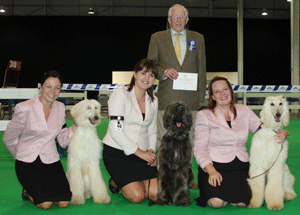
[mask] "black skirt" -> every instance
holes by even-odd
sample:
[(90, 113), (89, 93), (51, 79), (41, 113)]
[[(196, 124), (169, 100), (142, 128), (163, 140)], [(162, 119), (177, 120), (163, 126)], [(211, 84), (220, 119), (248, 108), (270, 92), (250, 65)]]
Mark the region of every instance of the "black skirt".
[(67, 178), (62, 165), (60, 161), (50, 164), (43, 164), (39, 156), (33, 163), (27, 163), (20, 161), (16, 160), (15, 167), (17, 176), (19, 181), (23, 187), (33, 199), (35, 205), (45, 202), (51, 202), (70, 201), (72, 196)]
[(198, 171), (198, 181), (200, 192), (200, 198), (196, 199), (198, 205), (204, 207), (206, 206), (207, 202), (210, 198), (218, 198), (229, 203), (244, 203), (247, 205), (249, 204), (252, 196), (250, 187), (247, 181), (249, 169), (249, 162), (242, 162), (236, 157), (232, 162), (228, 163), (222, 163), (212, 162), (215, 168), (222, 176), (223, 180), (220, 186), (215, 187), (211, 186), (208, 182), (209, 175), (205, 172), (199, 166)]
[(116, 149), (105, 144), (104, 143), (103, 154), (103, 160), (106, 168), (108, 172), (117, 185), (121, 188), (130, 183), (138, 181), (142, 181), (150, 179), (157, 178), (157, 172), (158, 172), (156, 167), (152, 167), (147, 164), (147, 162), (139, 158), (135, 155), (125, 156), (124, 151)]

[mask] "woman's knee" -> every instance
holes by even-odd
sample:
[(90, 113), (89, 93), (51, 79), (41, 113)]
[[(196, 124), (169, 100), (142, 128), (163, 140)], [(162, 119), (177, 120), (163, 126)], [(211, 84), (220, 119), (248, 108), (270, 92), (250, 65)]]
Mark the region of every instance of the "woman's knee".
[(235, 203), (237, 204), (231, 203), (232, 206), (241, 207), (245, 207), (248, 206), (244, 203)]
[(131, 202), (134, 203), (140, 203), (144, 201), (145, 197), (144, 193), (136, 191), (134, 191), (132, 192), (128, 194), (129, 193), (124, 193), (122, 192), (125, 198)]
[(53, 204), (53, 202), (44, 202), (39, 204), (36, 206), (44, 210), (47, 210), (51, 208)]
[(68, 201), (62, 201), (54, 203), (56, 205), (61, 208), (65, 208), (71, 203)]
[(228, 203), (229, 202), (226, 202), (218, 198), (212, 198), (208, 200), (208, 204), (209, 206), (217, 209), (217, 208), (221, 208), (225, 207)]
[(128, 200), (133, 203), (142, 203), (145, 198), (145, 194), (144, 189), (136, 184), (131, 184), (122, 188), (122, 193), (124, 197)]

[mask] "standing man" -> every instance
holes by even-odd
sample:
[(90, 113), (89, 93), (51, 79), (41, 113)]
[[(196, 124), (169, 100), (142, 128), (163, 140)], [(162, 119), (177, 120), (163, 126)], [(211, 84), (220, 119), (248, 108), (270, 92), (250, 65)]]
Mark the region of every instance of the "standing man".
[[(156, 95), (158, 98), (158, 128), (157, 132), (158, 136), (158, 147), (160, 146), (160, 142), (166, 131), (163, 126), (163, 114), (168, 105), (175, 101), (183, 101), (188, 105), (192, 112), (194, 119), (201, 106), (201, 104), (204, 100), (206, 88), (206, 60), (204, 36), (197, 32), (184, 29), (189, 20), (187, 9), (183, 5), (176, 4), (169, 9), (168, 20), (171, 28), (168, 30), (158, 32), (152, 35), (149, 46), (147, 58), (153, 60), (158, 66), (158, 74), (159, 84), (158, 91)], [(173, 81), (175, 80), (180, 76), (180, 72), (189, 73), (197, 73), (197, 91), (177, 90), (173, 90)], [(191, 132), (192, 141), (194, 132), (192, 127)]]

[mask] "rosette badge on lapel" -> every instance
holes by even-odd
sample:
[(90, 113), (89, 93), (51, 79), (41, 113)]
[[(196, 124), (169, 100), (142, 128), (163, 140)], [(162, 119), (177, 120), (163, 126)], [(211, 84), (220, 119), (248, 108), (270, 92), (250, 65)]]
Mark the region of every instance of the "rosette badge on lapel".
[(197, 44), (195, 40), (189, 40), (190, 48), (189, 49), (190, 51), (195, 50), (196, 50), (196, 44)]

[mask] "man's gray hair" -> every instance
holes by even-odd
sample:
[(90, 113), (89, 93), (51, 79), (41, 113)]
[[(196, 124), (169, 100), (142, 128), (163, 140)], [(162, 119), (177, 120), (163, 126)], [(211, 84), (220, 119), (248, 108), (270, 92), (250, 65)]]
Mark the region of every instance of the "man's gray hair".
[(168, 16), (171, 17), (172, 15), (172, 9), (175, 7), (180, 7), (184, 10), (185, 14), (186, 19), (187, 18), (189, 14), (187, 9), (182, 5), (178, 4), (173, 5), (171, 8), (170, 8), (168, 12)]

